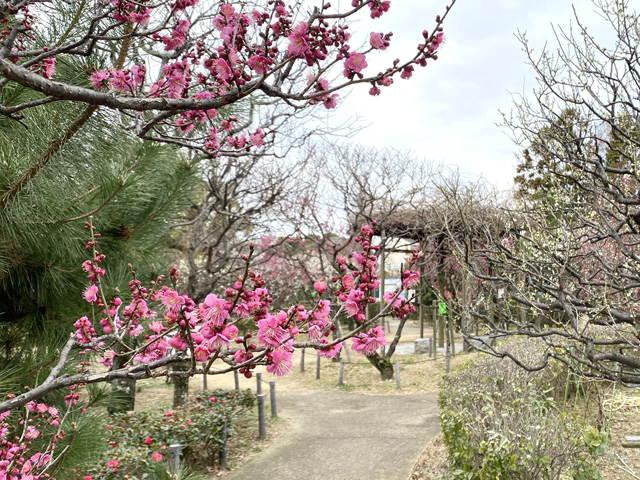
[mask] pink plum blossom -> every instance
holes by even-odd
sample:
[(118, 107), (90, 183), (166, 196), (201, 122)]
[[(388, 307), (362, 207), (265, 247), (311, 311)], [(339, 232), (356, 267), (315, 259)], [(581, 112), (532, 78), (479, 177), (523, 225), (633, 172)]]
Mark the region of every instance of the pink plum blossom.
[(116, 353), (112, 350), (108, 350), (103, 353), (101, 358), (100, 358), (99, 362), (106, 367), (111, 367), (113, 363), (113, 359)]
[(211, 321), (216, 326), (222, 326), (225, 320), (230, 317), (229, 310), (231, 306), (226, 300), (219, 298), (213, 294), (208, 294), (201, 306), (201, 310), (203, 314), (203, 320), (206, 322)]
[(384, 332), (380, 326), (370, 329), (367, 334), (361, 333), (353, 338), (352, 349), (358, 353), (369, 355), (375, 352), (382, 346), (387, 344), (386, 340), (384, 337)]
[(411, 288), (411, 287), (419, 282), (419, 278), (420, 276), (418, 272), (414, 271), (405, 270), (402, 275), (403, 278), (402, 283), (403, 288)]
[(352, 53), (347, 59), (344, 64), (345, 68), (345, 76), (349, 76), (349, 72), (359, 73), (368, 66), (365, 55), (361, 53)]
[(43, 77), (47, 79), (51, 78), (53, 75), (55, 71), (55, 66), (56, 58), (52, 57), (44, 59), (43, 64), (41, 71)]
[(89, 78), (90, 82), (94, 88), (98, 89), (103, 88), (107, 80), (110, 76), (109, 71), (99, 70), (92, 74)]
[(304, 56), (309, 50), (308, 38), (307, 31), (307, 22), (300, 22), (293, 30), (289, 38), (289, 44), (287, 52), (289, 56)]
[(202, 344), (195, 347), (194, 352), (194, 356), (197, 361), (202, 362), (206, 361), (211, 353), (209, 349), (208, 349), (206, 345)]
[(291, 370), (293, 364), (292, 361), (292, 353), (287, 350), (276, 350), (269, 354), (270, 359), (270, 363), (266, 367), (267, 372), (274, 374), (278, 376), (283, 376)]
[(325, 282), (315, 282), (313, 285), (314, 288), (319, 295), (322, 295), (327, 289), (327, 283)]
[(139, 13), (133, 12), (131, 13), (129, 18), (132, 23), (136, 23), (142, 25), (148, 25), (150, 18), (150, 10), (147, 8), (143, 8)]
[[(278, 347), (283, 340), (288, 336), (287, 330), (283, 329), (280, 325), (279, 318), (267, 314), (267, 317), (258, 321), (258, 338), (261, 343), (268, 346)], [(286, 319), (286, 312), (285, 317)]]
[(384, 40), (383, 35), (382, 33), (371, 32), (370, 35), (370, 45), (375, 49), (381, 50), (385, 50), (390, 42)]
[(87, 302), (92, 303), (97, 301), (98, 299), (97, 295), (98, 289), (97, 285), (93, 284), (92, 284), (85, 289), (84, 294), (84, 298)]
[(248, 60), (247, 64), (256, 74), (260, 75), (264, 75), (269, 69), (270, 65), (272, 65), (274, 61), (269, 58), (262, 55), (253, 55)]
[(115, 70), (111, 69), (111, 77), (109, 81), (109, 87), (114, 90), (125, 91), (130, 91), (132, 87), (131, 81), (129, 75), (126, 71), (122, 70)]
[[(328, 348), (316, 348), (316, 352), (318, 356), (328, 358), (333, 358), (341, 350), (342, 346), (342, 342), (340, 342)], [(320, 343), (328, 343), (328, 339), (324, 338), (320, 340)]]

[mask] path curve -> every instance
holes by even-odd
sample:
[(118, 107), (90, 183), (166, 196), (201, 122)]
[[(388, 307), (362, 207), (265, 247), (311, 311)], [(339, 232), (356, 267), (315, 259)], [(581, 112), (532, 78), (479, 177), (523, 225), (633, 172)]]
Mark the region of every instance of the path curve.
[(406, 395), (376, 396), (327, 391), (282, 394), (278, 396), (278, 414), (290, 420), (291, 427), (257, 456), (226, 477), (227, 480), (259, 478), (319, 480), (407, 480), (418, 456), (427, 444), (439, 431), (438, 410), (435, 393)]

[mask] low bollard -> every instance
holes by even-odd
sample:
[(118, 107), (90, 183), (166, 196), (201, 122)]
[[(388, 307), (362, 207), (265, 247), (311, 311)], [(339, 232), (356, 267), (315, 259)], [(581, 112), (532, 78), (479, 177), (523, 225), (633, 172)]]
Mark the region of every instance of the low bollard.
[(226, 418), (223, 422), (223, 439), (222, 446), (219, 452), (219, 463), (222, 468), (227, 468), (227, 423)]
[(206, 391), (208, 390), (207, 378), (208, 376), (206, 372), (204, 370), (206, 367), (206, 362), (204, 362), (202, 363), (203, 371), (203, 390)]
[(344, 363), (344, 359), (340, 359), (339, 375), (338, 384), (340, 386), (344, 385), (343, 384)]
[(180, 468), (180, 461), (182, 445), (178, 444), (170, 444), (169, 447), (169, 461), (170, 471), (171, 475), (178, 475)]
[(320, 379), (320, 357), (318, 354), (317, 358), (316, 367), (316, 380)]
[(640, 448), (640, 436), (626, 436), (623, 442), (622, 443), (622, 447), (625, 448)]
[(269, 382), (270, 392), (271, 414), (272, 418), (277, 418), (276, 392), (276, 385), (275, 381), (271, 381)]
[(395, 368), (396, 384), (397, 390), (400, 390), (401, 388), (400, 375), (400, 367), (399, 360), (396, 360), (395, 363)]
[(263, 394), (257, 396), (258, 402), (259, 437), (262, 441), (266, 439), (266, 430), (265, 407), (265, 395)]
[(305, 348), (302, 348), (301, 353), (300, 371), (301, 373), (304, 372), (304, 366), (305, 352)]

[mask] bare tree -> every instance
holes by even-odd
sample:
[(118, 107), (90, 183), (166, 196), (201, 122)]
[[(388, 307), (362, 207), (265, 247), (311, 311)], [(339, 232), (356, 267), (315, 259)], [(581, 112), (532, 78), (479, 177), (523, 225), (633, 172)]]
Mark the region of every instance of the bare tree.
[[(530, 99), (517, 100), (515, 112), (505, 119), (523, 153), (520, 183), (526, 187), (503, 213), (508, 230), (499, 235), (488, 235), (484, 248), (475, 248), (470, 258), (483, 258), (489, 268), (482, 270), (472, 260), (467, 263), (476, 278), (491, 283), (504, 293), (495, 316), (488, 315), (489, 308), (475, 308), (472, 314), (494, 333), (504, 335), (524, 335), (545, 339), (544, 362), (528, 369), (541, 369), (553, 357), (583, 375), (634, 384), (640, 380), (639, 325), (640, 285), (638, 167), (640, 148), (640, 82), (638, 51), (640, 44), (640, 16), (624, 1), (594, 1), (612, 34), (610, 44), (594, 39), (576, 14), (574, 27), (570, 29), (556, 28), (557, 53), (546, 51), (535, 57), (525, 38), (521, 36), (529, 61), (537, 73), (539, 85)], [(494, 347), (492, 354), (515, 357)]]

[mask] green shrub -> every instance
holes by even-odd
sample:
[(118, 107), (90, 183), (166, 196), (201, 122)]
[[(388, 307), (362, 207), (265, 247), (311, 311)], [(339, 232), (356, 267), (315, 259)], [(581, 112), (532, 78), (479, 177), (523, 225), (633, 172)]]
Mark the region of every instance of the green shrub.
[(225, 441), (224, 434), (225, 422), (228, 439), (234, 435), (233, 420), (255, 404), (256, 397), (248, 390), (243, 392), (216, 390), (211, 392), (204, 392), (191, 398), (184, 406), (167, 411), (162, 410), (138, 412), (114, 415), (107, 427), (106, 440), (111, 448), (98, 462), (93, 471), (82, 473), (95, 479), (159, 479), (167, 469), (169, 457), (169, 445), (178, 444), (182, 446), (182, 464), (191, 469), (196, 469), (214, 465), (218, 458), (218, 454)]
[[(537, 372), (529, 373), (510, 360), (486, 356), (473, 363), (469, 363), (456, 373), (444, 379), (439, 392), (440, 418), (453, 478), (471, 480), (497, 479), (502, 480), (530, 480), (572, 478), (576, 480), (595, 480), (600, 478), (598, 471), (592, 466), (593, 455), (601, 454), (607, 436), (559, 411), (549, 386), (557, 375), (553, 367)], [(528, 340), (517, 340), (500, 349), (512, 349), (526, 363), (532, 366), (539, 363), (539, 343)]]

